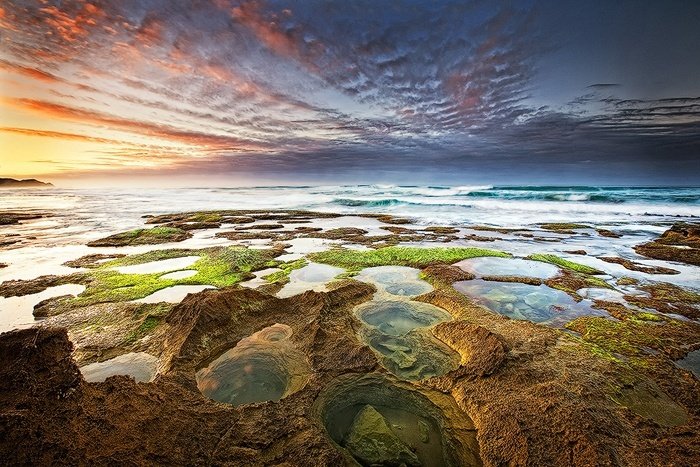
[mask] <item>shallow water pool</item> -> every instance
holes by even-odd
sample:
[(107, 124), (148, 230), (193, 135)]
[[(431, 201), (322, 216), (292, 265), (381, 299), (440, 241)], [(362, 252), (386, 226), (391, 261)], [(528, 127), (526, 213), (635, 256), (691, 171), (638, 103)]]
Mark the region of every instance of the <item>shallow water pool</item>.
[(568, 322), (580, 316), (608, 316), (606, 312), (592, 308), (590, 301), (586, 300), (577, 303), (566, 293), (543, 285), (537, 286), (527, 284), (473, 280), (457, 282), (453, 285), (455, 289), (473, 299), (478, 303), (493, 311), (518, 320), (525, 320), (557, 327), (562, 327)]
[(143, 274), (165, 272), (176, 270), (184, 269), (190, 266), (201, 258), (198, 256), (186, 256), (184, 257), (173, 258), (126, 266), (116, 267), (115, 270), (123, 274)]
[(158, 362), (158, 358), (143, 352), (136, 353), (128, 353), (102, 362), (94, 363), (81, 367), (80, 370), (85, 380), (89, 382), (101, 382), (110, 376), (121, 375), (132, 376), (138, 382), (147, 382), (152, 381), (156, 374)]
[(513, 258), (485, 257), (480, 257), (463, 260), (455, 264), (458, 267), (479, 277), (490, 276), (506, 276), (533, 277), (542, 279), (546, 279), (557, 275), (559, 271), (558, 267), (544, 262)]
[(303, 387), (311, 371), (305, 356), (297, 350), (288, 339), (291, 335), (291, 327), (281, 324), (275, 324), (240, 340), (237, 345), (224, 353), (196, 374), (197, 386), (204, 395), (216, 401), (237, 405), (268, 401), (277, 401)]
[(379, 289), (393, 295), (410, 297), (419, 295), (432, 291), (432, 286), (419, 278), (420, 271), (414, 268), (399, 266), (381, 266), (363, 269), (355, 278), (355, 279), (374, 284)]
[(450, 320), (451, 316), (448, 312), (429, 304), (419, 302), (407, 301), (381, 300), (383, 301), (371, 301), (357, 307), (355, 313), (363, 322), (377, 329), (385, 334), (393, 336), (402, 336), (415, 329), (425, 327), (429, 327), (440, 322)]
[(276, 294), (280, 298), (290, 297), (309, 290), (320, 291), (327, 291), (326, 284), (345, 271), (344, 269), (323, 264), (315, 263), (310, 263), (302, 268), (292, 271), (289, 277), (289, 282)]
[(77, 296), (85, 290), (86, 286), (77, 284), (65, 284), (58, 286), (50, 287), (41, 292), (22, 296), (10, 297), (0, 297), (0, 313), (2, 313), (2, 318), (0, 321), (0, 332), (8, 331), (12, 329), (26, 327), (30, 326), (35, 323), (33, 312), (34, 306), (44, 300), (65, 295), (72, 295)]
[(162, 302), (175, 303), (180, 303), (189, 293), (197, 293), (207, 289), (216, 288), (210, 285), (175, 285), (157, 291), (141, 299), (135, 300), (135, 302), (144, 303), (158, 303)]
[(158, 278), (168, 280), (177, 280), (191, 277), (199, 273), (195, 270), (181, 270), (179, 271), (174, 271), (163, 275)]
[(682, 359), (675, 362), (678, 367), (691, 371), (697, 379), (700, 379), (700, 349), (691, 352), (687, 354), (685, 358)]

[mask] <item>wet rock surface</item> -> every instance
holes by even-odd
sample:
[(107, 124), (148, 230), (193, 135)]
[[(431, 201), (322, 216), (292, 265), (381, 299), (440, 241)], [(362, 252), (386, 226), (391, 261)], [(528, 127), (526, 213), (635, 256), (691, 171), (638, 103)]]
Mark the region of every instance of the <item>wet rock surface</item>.
[(675, 270), (675, 269), (657, 266), (649, 266), (619, 257), (600, 257), (601, 260), (610, 263), (619, 264), (629, 270), (643, 272), (649, 274), (679, 274), (679, 271)]
[(156, 227), (148, 229), (138, 229), (116, 234), (100, 239), (89, 242), (87, 246), (96, 247), (115, 247), (133, 245), (158, 244), (184, 241), (192, 236), (191, 232), (175, 227)]
[[(499, 465), (506, 462), (525, 465), (597, 465), (621, 460), (627, 465), (646, 465), (661, 442), (680, 463), (694, 459), (699, 452), (687, 449), (687, 435), (674, 438), (674, 425), (657, 425), (645, 410), (647, 397), (636, 396), (635, 388), (649, 392), (649, 380), (628, 381), (625, 392), (631, 399), (620, 398), (617, 403), (608, 398), (604, 388), (615, 381), (616, 364), (581, 349), (574, 338), (530, 323), (505, 320), (475, 305), (449, 289), (438, 289), (420, 298), (447, 310), (457, 319), (436, 325), (432, 333), (462, 357), (456, 370), (420, 384), (408, 384), (377, 371), (377, 357), (353, 335), (357, 322), (350, 312), (351, 307), (372, 297), (373, 287), (350, 281), (329, 293), (310, 292), (283, 300), (252, 290), (235, 288), (203, 292), (189, 297), (168, 314), (157, 380), (146, 385), (118, 375), (100, 383), (85, 383), (70, 356), (71, 346), (64, 331), (50, 327), (5, 333), (0, 340), (2, 363), (0, 410), (6, 428), (0, 446), (5, 459), (21, 463), (85, 459), (104, 464), (115, 458), (139, 462), (187, 463), (262, 464), (303, 459), (313, 465), (338, 465), (369, 458), (369, 454), (354, 446), (371, 431), (348, 435), (359, 412), (368, 405), (380, 414), (402, 443), (393, 445), (391, 454), (401, 456), (404, 443), (425, 465)], [(197, 390), (195, 373), (242, 340), (279, 322), (293, 329), (286, 338), (308, 359), (313, 375), (304, 387), (277, 402), (233, 406), (212, 401)], [(697, 423), (697, 408), (689, 401), (681, 427)], [(655, 399), (669, 397), (657, 387)], [(42, 438), (28, 435), (41, 427)], [(137, 428), (145, 423), (150, 427), (145, 433)], [(550, 435), (556, 426), (558, 437)]]
[[(89, 268), (86, 272), (0, 284), (4, 296), (34, 293), (63, 284), (82, 284), (88, 287), (80, 300), (55, 296), (37, 307), (48, 316), (42, 326), (0, 335), (0, 456), (7, 464), (32, 465), (441, 465), (630, 465), (697, 465), (700, 458), (700, 382), (693, 372), (700, 344), (700, 328), (696, 321), (700, 297), (695, 291), (671, 284), (597, 274), (602, 271), (549, 255), (539, 255), (543, 268), (561, 268), (555, 277), (503, 274), (478, 278), (452, 264), (471, 254), (493, 254), (485, 251), (448, 252), (432, 249), (430, 259), (412, 249), (373, 249), (406, 241), (446, 241), (462, 235), (449, 227), (422, 227), (402, 218), (368, 216), (372, 222), (385, 222), (387, 235), (377, 235), (377, 227), (296, 228), (284, 224), (315, 223), (324, 215), (306, 212), (216, 211), (149, 217), (147, 223), (188, 231), (225, 227), (251, 241), (288, 239), (268, 250), (214, 248), (197, 250), (199, 276), (175, 277), (184, 281), (198, 277), (219, 288), (188, 295), (181, 303), (137, 303), (146, 294), (124, 296), (124, 301), (83, 300), (108, 286), (120, 293), (131, 276), (143, 282), (177, 280), (166, 276), (183, 270), (121, 275), (105, 270), (189, 256), (188, 250), (149, 252), (135, 259), (103, 253), (73, 260), (69, 266)], [(296, 242), (351, 242), (369, 254), (357, 257), (335, 249), (345, 263), (323, 268), (340, 267), (348, 273), (322, 275), (323, 291), (302, 291), (284, 299), (276, 295), (285, 281), (261, 283), (257, 290), (236, 285), (267, 269), (286, 277), (304, 269), (290, 264), (313, 259), (293, 249)], [(546, 310), (546, 316), (560, 316), (564, 330), (508, 318), (458, 291), (462, 286), (487, 283), (492, 287), (525, 287), (525, 293), (502, 293), (497, 302)], [(589, 225), (548, 224), (552, 236), (597, 237)], [(572, 317), (549, 303), (552, 292), (561, 292), (571, 306), (588, 307), (582, 316)], [(682, 229), (665, 240), (692, 249), (692, 231)], [(134, 355), (148, 354), (149, 371), (145, 377), (134, 370)], [(112, 376), (94, 378), (81, 376), (80, 368), (106, 368)], [(508, 235), (529, 234), (525, 229), (486, 228)], [(285, 227), (237, 230), (232, 225), (273, 225)], [(120, 260), (105, 268), (101, 263)]]
[(22, 221), (38, 219), (53, 216), (49, 213), (22, 213), (14, 212), (0, 211), (0, 226), (5, 225), (9, 225), (18, 224), (22, 222)]
[(635, 247), (635, 251), (641, 255), (651, 258), (679, 262), (699, 266), (700, 264), (700, 224), (677, 223), (655, 240)]

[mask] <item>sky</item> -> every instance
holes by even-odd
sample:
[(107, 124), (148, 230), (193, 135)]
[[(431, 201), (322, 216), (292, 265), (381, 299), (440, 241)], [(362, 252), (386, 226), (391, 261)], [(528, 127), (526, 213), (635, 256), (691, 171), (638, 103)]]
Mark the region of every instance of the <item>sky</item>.
[(340, 182), (350, 183), (379, 182), (449, 184), (469, 183), (660, 184), (699, 185), (700, 176), (700, 1), (631, 1), (404, 1), (356, 0), (350, 1), (196, 0), (26, 1), (4, 0), (0, 5), (0, 176), (31, 177), (67, 183), (101, 183), (145, 181), (178, 185)]

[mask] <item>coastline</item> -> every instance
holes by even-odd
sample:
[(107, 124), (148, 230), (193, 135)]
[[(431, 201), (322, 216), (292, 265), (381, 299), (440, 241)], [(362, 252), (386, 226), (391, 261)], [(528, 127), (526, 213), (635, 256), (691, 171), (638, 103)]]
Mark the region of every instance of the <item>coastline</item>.
[[(62, 445), (69, 459), (80, 451), (102, 463), (104, 448), (146, 462), (153, 454), (170, 463), (185, 462), (172, 443), (187, 446), (187, 454), (203, 461), (268, 463), (283, 458), (315, 458), (318, 465), (344, 464), (371, 457), (360, 442), (364, 417), (393, 420), (400, 407), (416, 407), (401, 419), (428, 438), (439, 437), (439, 444), (416, 445), (420, 462), (438, 453), (447, 465), (495, 465), (505, 462), (568, 465), (572, 456), (585, 455), (586, 461), (649, 464), (662, 445), (674, 463), (692, 463), (700, 454), (691, 448), (700, 418), (699, 379), (681, 363), (700, 346), (700, 296), (686, 285), (696, 283), (699, 266), (683, 263), (699, 240), (688, 224), (656, 226), (642, 235), (619, 225), (609, 227), (573, 222), (542, 222), (524, 227), (425, 225), (413, 218), (372, 212), (350, 215), (293, 210), (236, 210), (151, 215), (132, 230), (91, 237), (87, 244), (44, 248), (41, 253), (53, 252), (53, 266), (9, 263), (0, 290), (4, 301), (29, 297), (41, 325), (0, 335), (3, 357), (2, 413), (12, 421), (12, 444), (23, 448), (5, 452), (17, 462), (30, 462), (47, 453), (44, 443), (22, 441), (24, 434), (41, 427), (51, 445)], [(198, 374), (225, 351), (255, 341), (238, 359), (253, 355), (267, 367), (294, 377), (271, 402), (235, 405), (206, 398)], [(99, 363), (142, 379), (115, 376), (103, 382), (87, 382), (89, 366)], [(641, 257), (634, 248), (649, 244), (678, 254), (663, 260)], [(94, 444), (86, 434), (96, 419), (114, 430)], [(283, 340), (253, 337), (273, 326), (282, 326)], [(12, 227), (21, 231), (51, 219), (47, 217), (23, 220)], [(146, 422), (154, 429), (137, 440), (130, 433)], [(393, 304), (378, 322), (367, 313), (378, 313), (383, 300)], [(39, 248), (32, 244), (4, 250), (2, 259), (13, 253)], [(381, 324), (411, 322), (408, 333)], [(22, 420), (10, 415), (17, 404), (26, 407)], [(354, 410), (356, 423), (342, 422), (346, 410)], [(413, 457), (396, 442), (394, 455)], [(57, 294), (32, 302), (38, 294), (54, 289)], [(160, 400), (157, 418), (151, 412), (153, 399)], [(379, 407), (379, 413), (363, 411), (362, 407)], [(29, 270), (27, 277), (17, 277), (18, 269)], [(437, 321), (423, 321), (433, 312)]]

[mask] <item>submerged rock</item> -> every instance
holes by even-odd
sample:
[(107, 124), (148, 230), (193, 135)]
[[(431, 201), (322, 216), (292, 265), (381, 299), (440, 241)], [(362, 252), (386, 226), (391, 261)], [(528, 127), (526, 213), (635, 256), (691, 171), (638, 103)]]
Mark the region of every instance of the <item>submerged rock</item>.
[(399, 466), (403, 465), (410, 466), (421, 466), (418, 458), (393, 432), (382, 415), (370, 405), (366, 406), (356, 415), (345, 442), (346, 446), (354, 456), (364, 464), (372, 466), (376, 465)]

